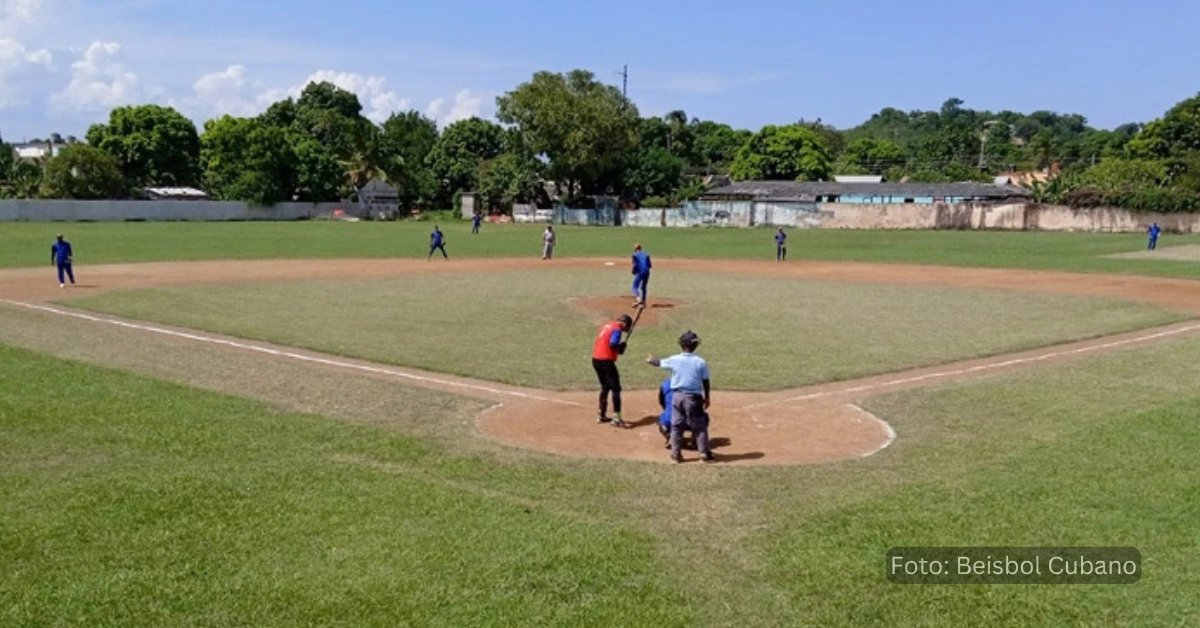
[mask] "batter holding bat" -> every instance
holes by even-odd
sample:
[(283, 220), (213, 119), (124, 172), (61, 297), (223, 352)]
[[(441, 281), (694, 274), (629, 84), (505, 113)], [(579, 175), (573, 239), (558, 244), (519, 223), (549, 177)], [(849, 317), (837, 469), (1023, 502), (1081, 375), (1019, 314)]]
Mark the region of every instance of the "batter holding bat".
[[(620, 355), (624, 353), (627, 345), (627, 337), (623, 339), (624, 332), (631, 332), (636, 322), (624, 313), (601, 327), (595, 338), (592, 353), (592, 363), (600, 385), (600, 390), (598, 402), (599, 408), (597, 423), (611, 423), (617, 427), (627, 427), (622, 417), (622, 405), (620, 376), (616, 363)], [(611, 392), (614, 413), (611, 417), (607, 415), (609, 393)]]

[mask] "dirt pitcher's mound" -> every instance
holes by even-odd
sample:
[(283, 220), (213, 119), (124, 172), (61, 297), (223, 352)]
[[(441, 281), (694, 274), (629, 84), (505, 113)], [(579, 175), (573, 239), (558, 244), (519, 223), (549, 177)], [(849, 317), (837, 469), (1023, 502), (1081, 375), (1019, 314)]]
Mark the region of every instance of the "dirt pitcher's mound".
[[(863, 457), (886, 447), (895, 436), (888, 424), (851, 404), (840, 401), (821, 403), (762, 403), (761, 393), (720, 393), (711, 409), (710, 438), (719, 464), (787, 465), (824, 462)], [(630, 426), (624, 429), (596, 422), (596, 393), (561, 393), (558, 405), (534, 400), (510, 400), (489, 410), (478, 422), (482, 433), (512, 445), (566, 456), (619, 458), (670, 463), (665, 442), (657, 427), (659, 410), (656, 391), (630, 391), (623, 394), (625, 420)], [(698, 461), (698, 452), (684, 450), (685, 463)]]
[[(637, 316), (638, 308), (634, 306), (634, 300), (632, 296), (606, 296), (604, 297), (574, 297), (567, 300), (568, 304), (575, 310), (587, 315), (589, 319), (598, 324), (603, 321), (610, 320), (624, 313), (632, 317)], [(685, 306), (684, 302), (668, 298), (651, 298), (641, 312), (641, 316), (638, 320), (638, 325), (652, 326), (657, 324), (659, 317), (662, 313), (672, 311)]]

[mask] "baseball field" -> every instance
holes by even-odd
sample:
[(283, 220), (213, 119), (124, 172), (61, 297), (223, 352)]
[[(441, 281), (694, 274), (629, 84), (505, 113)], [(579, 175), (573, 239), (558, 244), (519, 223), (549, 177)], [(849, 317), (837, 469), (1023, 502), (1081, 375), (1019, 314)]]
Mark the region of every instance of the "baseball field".
[[(451, 259), (425, 260), (431, 222), (0, 224), (0, 625), (976, 625), (1188, 625), (1200, 618), (1198, 447), (1200, 439), (1200, 236), (1168, 236), (1149, 254), (1139, 234), (789, 231), (789, 261), (775, 263), (771, 230), (560, 228), (556, 260), (540, 260), (540, 225), (485, 225), (480, 235), (458, 221), (441, 223)], [(1124, 546), (1142, 555), (1140, 581), (1125, 585), (895, 585), (884, 576), (890, 547)], [(642, 363), (646, 355), (669, 356), (684, 329), (697, 331), (712, 372), (715, 463), (670, 464), (654, 422), (659, 371)], [(620, 364), (629, 430), (598, 424), (589, 349), (598, 324), (630, 308), (628, 253), (637, 241), (654, 257), (649, 304)], [(56, 231), (72, 241), (78, 285), (60, 290), (46, 256)]]

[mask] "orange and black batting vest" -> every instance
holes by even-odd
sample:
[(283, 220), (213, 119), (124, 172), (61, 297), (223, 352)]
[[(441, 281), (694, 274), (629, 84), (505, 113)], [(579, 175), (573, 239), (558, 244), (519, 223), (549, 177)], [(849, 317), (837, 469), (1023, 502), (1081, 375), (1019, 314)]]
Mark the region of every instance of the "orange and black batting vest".
[(592, 356), (595, 359), (609, 361), (617, 361), (618, 355), (615, 348), (609, 344), (612, 333), (621, 329), (619, 321), (609, 321), (600, 331), (595, 339)]

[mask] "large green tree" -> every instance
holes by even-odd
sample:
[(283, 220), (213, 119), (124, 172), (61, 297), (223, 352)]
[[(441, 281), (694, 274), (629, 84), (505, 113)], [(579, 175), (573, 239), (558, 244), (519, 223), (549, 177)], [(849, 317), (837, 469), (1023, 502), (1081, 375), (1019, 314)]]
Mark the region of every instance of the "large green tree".
[(409, 207), (429, 200), (437, 191), (437, 180), (426, 160), (438, 140), (438, 130), (435, 122), (416, 111), (394, 113), (382, 123), (379, 141), (382, 165), (390, 182), (397, 187), (402, 206)]
[(135, 187), (162, 186), (195, 186), (200, 182), (199, 139), (195, 125), (187, 118), (170, 107), (149, 104), (145, 105), (117, 107), (111, 111), (108, 123), (91, 125), (86, 136), (87, 142), (115, 158), (129, 186)]
[(376, 176), (390, 178), (391, 172), (386, 168), (388, 160), (382, 149), (380, 129), (361, 115), (362, 108), (357, 95), (328, 82), (313, 82), (306, 85), (296, 100), (289, 98), (272, 104), (258, 119), (263, 125), (283, 131), (293, 155), (295, 189), (289, 196), (311, 201), (329, 201), (357, 194), (365, 183)]
[(86, 144), (75, 144), (63, 148), (59, 154), (48, 161), (42, 178), (40, 196), (44, 198), (93, 200), (121, 198), (127, 194), (126, 181), (115, 159), (104, 151)]
[(294, 155), (294, 167), (296, 188), (295, 193), (297, 200), (315, 202), (338, 200), (346, 182), (346, 172), (343, 164), (329, 147), (310, 137), (299, 135), (290, 135), (288, 140)]
[(730, 125), (709, 121), (698, 121), (692, 127), (693, 143), (693, 153), (690, 165), (706, 171), (727, 169), (733, 161), (738, 150), (752, 137), (752, 133), (746, 130), (735, 130)]
[(1167, 111), (1163, 117), (1146, 124), (1139, 134), (1128, 143), (1128, 151), (1137, 158), (1161, 159), (1170, 160), (1173, 175), (1183, 174), (1192, 169), (1187, 164), (1196, 162), (1200, 157), (1200, 94), (1180, 102)]
[(667, 197), (681, 185), (685, 161), (664, 148), (652, 147), (639, 151), (626, 171), (625, 190), (636, 198), (642, 199), (652, 196)]
[(850, 143), (842, 153), (837, 162), (836, 174), (882, 174), (895, 167), (904, 165), (906, 160), (903, 150), (893, 141), (886, 139), (879, 139), (872, 137), (862, 137)]
[(497, 99), (497, 116), (502, 122), (515, 125), (525, 138), (525, 143), (533, 152), (546, 158), (549, 176), (572, 193), (603, 193), (620, 185), (623, 167), (637, 149), (639, 118), (636, 107), (615, 88), (597, 81), (592, 73), (580, 69), (564, 74), (538, 72), (527, 82)]
[(260, 205), (270, 205), (280, 201), (289, 200), (297, 187), (295, 179), (295, 157), (285, 130), (268, 124), (257, 118), (236, 118), (228, 116), (206, 122), (201, 142), (201, 163), (203, 168), (205, 187), (214, 198), (225, 200), (241, 200)]
[(733, 178), (740, 180), (826, 180), (830, 174), (830, 161), (827, 151), (816, 132), (806, 126), (798, 125), (781, 126), (767, 125), (740, 148), (730, 169)]
[(507, 152), (481, 165), (478, 189), (483, 203), (487, 209), (505, 212), (511, 211), (512, 204), (518, 202), (527, 203), (536, 201), (541, 191), (540, 162), (529, 156), (511, 152)]
[(445, 128), (427, 157), (427, 163), (438, 184), (436, 201), (443, 206), (448, 205), (454, 193), (475, 190), (479, 184), (479, 172), (482, 164), (500, 155), (504, 144), (504, 131), (500, 126), (476, 117), (451, 123)]
[(362, 127), (364, 122), (369, 123), (361, 115), (362, 108), (357, 95), (327, 82), (311, 82), (304, 88), (294, 107), (294, 119), (290, 125), (293, 129), (326, 145), (342, 160), (350, 159), (363, 132)]

